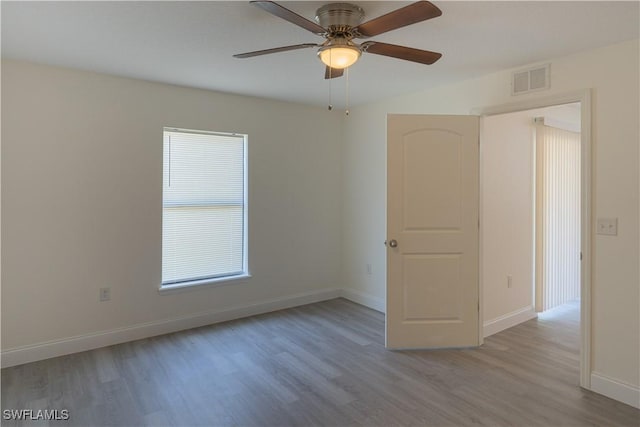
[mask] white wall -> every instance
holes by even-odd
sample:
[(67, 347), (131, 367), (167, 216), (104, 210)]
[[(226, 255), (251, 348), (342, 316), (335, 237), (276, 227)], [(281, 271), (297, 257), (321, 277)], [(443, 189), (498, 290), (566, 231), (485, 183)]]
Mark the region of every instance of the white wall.
[[(353, 292), (371, 300), (383, 301), (385, 294), (385, 223), (386, 113), (439, 114), (470, 114), (472, 110), (591, 88), (593, 92), (594, 183), (593, 188), (594, 204), (593, 217), (619, 217), (619, 234), (615, 237), (593, 235), (593, 313), (592, 369), (595, 373), (636, 390), (640, 384), (640, 347), (639, 272), (636, 264), (640, 257), (638, 244), (639, 236), (638, 206), (639, 188), (638, 166), (639, 126), (639, 50), (638, 39), (562, 58), (551, 60), (551, 90), (513, 97), (510, 93), (510, 69), (476, 79), (412, 94), (352, 109), (344, 131), (343, 168), (344, 182), (343, 205), (343, 281)], [(372, 275), (366, 275), (365, 264), (372, 263)]]
[[(14, 61), (2, 62), (2, 354), (57, 340), (154, 324), (156, 333), (163, 332), (162, 322), (261, 302), (318, 292), (339, 285), (341, 192), (340, 130), (342, 115), (319, 108), (230, 95)], [(253, 278), (225, 286), (165, 295), (157, 293), (161, 280), (162, 126), (249, 134), (249, 267)], [(112, 301), (98, 303), (98, 288), (112, 287)]]
[[(482, 249), (483, 317), (485, 328), (485, 336), (513, 325), (512, 319), (521, 320), (526, 312), (528, 318), (534, 317), (532, 293), (533, 273), (533, 235), (534, 223), (533, 148), (534, 128), (532, 120), (526, 112), (486, 117), (483, 122), (481, 159), (482, 207)], [(511, 288), (507, 286), (507, 274), (512, 277)]]

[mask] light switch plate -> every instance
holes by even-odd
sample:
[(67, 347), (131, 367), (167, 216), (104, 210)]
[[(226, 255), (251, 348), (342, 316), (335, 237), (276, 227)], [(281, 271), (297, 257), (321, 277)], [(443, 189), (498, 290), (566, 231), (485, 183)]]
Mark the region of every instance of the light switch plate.
[(618, 222), (617, 218), (598, 218), (597, 223), (597, 234), (604, 235), (617, 235), (617, 222)]

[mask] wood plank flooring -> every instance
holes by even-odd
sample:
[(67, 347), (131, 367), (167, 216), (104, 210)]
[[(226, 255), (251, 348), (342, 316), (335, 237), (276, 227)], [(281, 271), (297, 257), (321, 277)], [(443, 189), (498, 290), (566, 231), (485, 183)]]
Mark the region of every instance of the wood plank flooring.
[(2, 409), (69, 409), (70, 421), (5, 422), (1, 425), (133, 426), (461, 426), (640, 426), (640, 411), (597, 394), (578, 388), (578, 306), (554, 316), (533, 320), (488, 338), (480, 349), (393, 352), (384, 349), (384, 315), (342, 298), (310, 305), (9, 368), (1, 370)]

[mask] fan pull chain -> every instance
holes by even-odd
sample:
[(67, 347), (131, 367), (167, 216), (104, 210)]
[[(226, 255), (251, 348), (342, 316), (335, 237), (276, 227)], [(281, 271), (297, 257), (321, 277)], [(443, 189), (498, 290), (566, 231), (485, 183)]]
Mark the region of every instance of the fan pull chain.
[(328, 81), (329, 87), (329, 97), (328, 110), (331, 111), (332, 111), (333, 108), (332, 103), (332, 88), (331, 75), (331, 71), (329, 77), (329, 83)]
[[(333, 108), (332, 103), (332, 67), (329, 67), (329, 77), (328, 81), (329, 85), (329, 98), (328, 111), (332, 111)], [(332, 53), (330, 49), (329, 51), (330, 59), (330, 63), (332, 63), (331, 55)]]
[(346, 68), (345, 71), (346, 82), (345, 84), (346, 92), (345, 99), (346, 97), (345, 108), (345, 113), (347, 117), (349, 114), (349, 68)]

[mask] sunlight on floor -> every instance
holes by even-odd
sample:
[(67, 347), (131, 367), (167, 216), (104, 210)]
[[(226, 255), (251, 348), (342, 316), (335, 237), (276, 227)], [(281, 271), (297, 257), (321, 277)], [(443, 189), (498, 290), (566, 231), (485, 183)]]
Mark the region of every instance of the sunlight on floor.
[(577, 313), (579, 318), (580, 304), (580, 299), (576, 299), (568, 302), (567, 303), (546, 311), (538, 313), (538, 320), (548, 321), (556, 319), (556, 318), (565, 316), (570, 313)]

